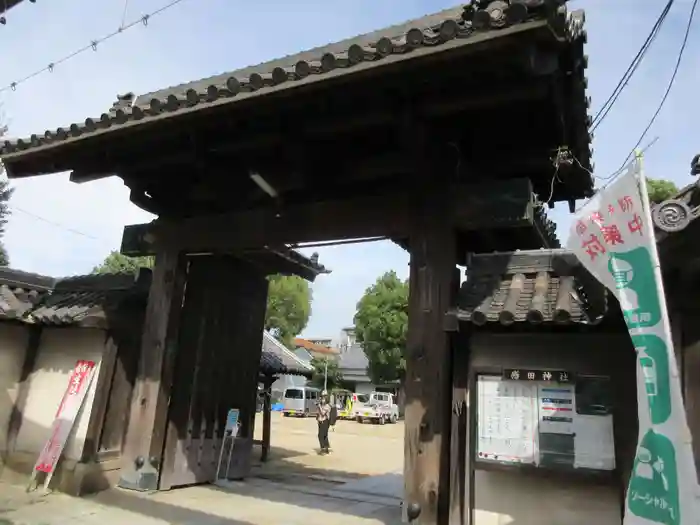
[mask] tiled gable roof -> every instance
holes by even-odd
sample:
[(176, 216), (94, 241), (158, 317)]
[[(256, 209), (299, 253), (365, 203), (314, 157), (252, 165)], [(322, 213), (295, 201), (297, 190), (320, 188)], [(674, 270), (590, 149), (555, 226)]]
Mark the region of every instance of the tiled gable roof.
[(91, 275), (62, 278), (53, 278), (6, 268), (1, 268), (0, 273), (0, 319), (14, 319), (29, 323), (52, 325), (66, 325), (79, 323), (90, 318), (104, 320), (107, 312), (118, 305), (124, 298), (135, 293), (146, 293), (150, 284), (151, 271), (144, 269), (136, 276), (129, 274), (113, 274)]
[(342, 370), (350, 370), (366, 372), (369, 363), (366, 355), (365, 354), (361, 343), (357, 343), (352, 345), (344, 352), (340, 355), (339, 368)]
[(263, 373), (271, 375), (300, 375), (310, 377), (313, 371), (313, 367), (303, 361), (270, 334), (264, 331), (263, 336), (261, 360), (260, 369)]
[(19, 319), (37, 305), (47, 291), (52, 290), (56, 280), (52, 278), (27, 272), (5, 268), (0, 268), (0, 319)]
[[(0, 321), (14, 320), (32, 324), (54, 326), (83, 325), (95, 326), (101, 321), (107, 321), (106, 314), (128, 297), (140, 298), (145, 305), (151, 278), (151, 270), (143, 269), (136, 278), (131, 274), (107, 274), (78, 276), (58, 279), (0, 267)], [(298, 357), (268, 333), (264, 331), (259, 372), (270, 375), (298, 375), (310, 377), (314, 369)]]
[(467, 279), (461, 287), (456, 314), (458, 319), (481, 326), (494, 322), (508, 327), (516, 323), (546, 324), (593, 323), (600, 319), (607, 312), (607, 291), (578, 262), (570, 251), (558, 250), (540, 250), (474, 255), (469, 259)]
[(166, 88), (134, 98), (132, 94), (121, 96), (111, 109), (100, 116), (18, 140), (7, 140), (0, 144), (0, 155), (11, 156), (28, 149), (49, 148), (56, 144), (71, 141), (152, 120), (237, 102), (255, 96), (295, 87), (301, 84), (352, 73), (356, 71), (460, 46), (484, 41), (500, 36), (530, 29), (550, 27), (561, 40), (573, 41), (583, 37), (583, 11), (567, 13), (565, 6), (544, 2), (542, 6), (527, 7), (523, 1), (509, 6), (504, 2), (500, 9), (479, 9), (475, 15), (470, 7), (456, 7), (401, 24), (294, 55), (215, 76)]

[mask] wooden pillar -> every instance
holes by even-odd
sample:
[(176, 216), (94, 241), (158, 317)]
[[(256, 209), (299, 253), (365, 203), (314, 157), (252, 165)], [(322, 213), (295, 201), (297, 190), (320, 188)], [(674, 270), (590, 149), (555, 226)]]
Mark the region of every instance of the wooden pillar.
[(178, 327), (186, 278), (186, 258), (173, 250), (163, 249), (157, 253), (146, 311), (139, 362), (122, 457), (121, 471), (118, 486), (128, 489), (144, 491), (157, 490), (160, 475), (161, 461), (167, 424), (167, 413), (171, 387), (174, 360), (177, 347)]
[(679, 362), (685, 410), (689, 429), (691, 433), (693, 450), (697, 472), (700, 472), (700, 308), (696, 307), (692, 309), (688, 308), (684, 309), (681, 318), (681, 337), (682, 345)]
[(87, 429), (86, 428), (85, 441), (81, 458), (81, 462), (88, 462), (96, 459), (99, 451), (99, 442), (105, 422), (105, 417), (108, 406), (110, 392), (112, 388), (112, 382), (117, 362), (118, 352), (118, 346), (112, 335), (108, 333), (105, 339), (104, 347), (99, 369), (99, 374), (95, 380), (97, 384)]
[(450, 496), (449, 525), (469, 525), (471, 521), (471, 483), (472, 473), (471, 456), (471, 413), (469, 384), (470, 372), (469, 367), (470, 357), (469, 334), (462, 332), (451, 332), (452, 370), (452, 403), (450, 457)]
[(266, 377), (264, 384), (263, 402), (263, 440), (261, 458), (261, 462), (266, 462), (268, 458), (271, 441), (271, 387), (276, 378), (272, 377)]
[(449, 522), (449, 468), (451, 409), (451, 357), (448, 335), (443, 328), (444, 317), (451, 304), (453, 281), (456, 258), (455, 233), (451, 226), (447, 186), (440, 176), (420, 172), (420, 180), (430, 181), (414, 188), (414, 221), (410, 237), (410, 257), (409, 319), (406, 355), (406, 370), (405, 393), (406, 397), (404, 482), (405, 486), (404, 511), (409, 521), (423, 525), (441, 525)]

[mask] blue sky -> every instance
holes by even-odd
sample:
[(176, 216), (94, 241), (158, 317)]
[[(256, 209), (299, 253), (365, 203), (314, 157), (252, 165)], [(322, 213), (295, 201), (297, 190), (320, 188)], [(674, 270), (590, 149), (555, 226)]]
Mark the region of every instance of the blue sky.
[[(148, 27), (137, 26), (98, 46), (98, 50), (86, 52), (19, 86), (16, 91), (0, 92), (0, 102), (12, 136), (21, 136), (96, 116), (108, 109), (117, 95), (131, 90), (137, 94), (253, 64), (390, 25), (456, 5), (449, 0), (354, 1), (324, 0), (245, 2), (234, 0), (186, 0), (149, 21)], [(126, 188), (118, 178), (81, 185), (70, 184), (66, 174), (14, 182), (13, 212), (5, 240), (14, 268), (52, 275), (84, 274), (119, 245), (123, 225), (151, 220), (151, 216), (130, 204)], [(40, 1), (15, 8), (7, 16), (8, 24), (0, 27), (3, 55), (0, 88), (115, 30), (121, 24), (125, 0), (64, 0), (51, 2)], [(690, 7), (690, 0), (677, 1), (656, 43), (620, 100), (596, 133), (594, 157), (597, 175), (604, 176), (616, 170), (636, 141), (657, 106), (671, 74)], [(407, 254), (389, 242), (319, 248), (320, 261), (333, 269), (332, 275), (320, 277), (314, 285), (313, 315), (305, 334), (332, 337), (352, 321), (355, 305), (364, 291), (382, 272), (392, 269), (404, 277), (408, 275)], [(589, 91), (595, 109), (603, 103), (645, 38), (664, 2), (645, 0), (573, 0), (568, 6), (587, 10)], [(700, 105), (694, 96), (700, 84), (700, 32), (692, 33), (675, 89), (647, 139), (660, 138), (646, 155), (647, 176), (671, 179), (681, 186), (690, 183), (689, 162), (700, 149)], [(166, 4), (169, 0), (128, 0), (127, 23)], [(564, 238), (571, 220), (565, 203), (550, 212)]]

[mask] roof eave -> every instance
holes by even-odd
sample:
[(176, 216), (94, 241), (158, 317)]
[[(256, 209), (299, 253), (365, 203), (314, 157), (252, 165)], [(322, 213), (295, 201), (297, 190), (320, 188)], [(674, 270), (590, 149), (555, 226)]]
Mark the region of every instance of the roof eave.
[[(284, 91), (291, 91), (342, 77), (347, 78), (391, 64), (408, 62), (457, 49), (465, 49), (497, 39), (524, 33), (551, 29), (550, 20), (534, 19), (501, 29), (475, 32), (467, 39), (453, 38), (437, 45), (424, 45), (406, 53), (389, 54), (376, 60), (364, 61), (345, 67), (340, 67), (317, 74), (311, 74), (302, 78), (268, 86), (248, 92), (240, 92), (232, 96), (220, 95), (212, 101), (208, 100), (205, 93), (197, 104), (179, 104), (176, 110), (168, 110), (166, 104), (159, 102), (157, 110), (144, 109), (135, 104), (120, 111), (118, 118), (107, 113), (96, 119), (87, 119), (85, 124), (73, 124), (51, 133), (57, 136), (49, 140), (44, 138), (45, 134), (36, 134), (24, 139), (6, 140), (0, 148), (0, 158), (4, 161), (9, 178), (15, 178), (54, 173), (65, 170), (55, 170), (48, 159), (48, 153), (62, 150), (83, 141), (94, 139), (113, 133), (125, 131), (135, 126), (147, 125), (171, 118), (183, 116), (260, 97), (268, 96)], [(18, 171), (16, 165), (22, 163), (31, 164)], [(223, 85), (219, 91), (227, 92)]]

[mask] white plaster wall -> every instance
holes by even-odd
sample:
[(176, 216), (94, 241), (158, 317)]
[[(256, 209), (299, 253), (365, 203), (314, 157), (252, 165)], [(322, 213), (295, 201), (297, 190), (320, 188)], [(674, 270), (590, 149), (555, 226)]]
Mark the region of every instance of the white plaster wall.
[(474, 525), (618, 525), (622, 524), (620, 497), (619, 491), (612, 487), (583, 482), (579, 483), (562, 483), (558, 480), (544, 478), (532, 475), (476, 470), (475, 475), (475, 498)]
[(104, 330), (81, 328), (44, 328), (36, 365), (30, 380), (30, 388), (24, 412), (23, 422), (19, 432), (15, 452), (28, 452), (38, 455), (49, 436), (49, 430), (68, 383), (69, 377), (78, 359), (95, 361), (96, 367), (90, 387), (72, 432), (64, 449), (63, 458), (78, 460), (81, 456), (93, 401), (99, 372), (99, 366), (104, 348), (105, 334)]
[(18, 394), (18, 384), (25, 356), (29, 331), (23, 326), (0, 322), (0, 451), (6, 450), (7, 430), (11, 413)]

